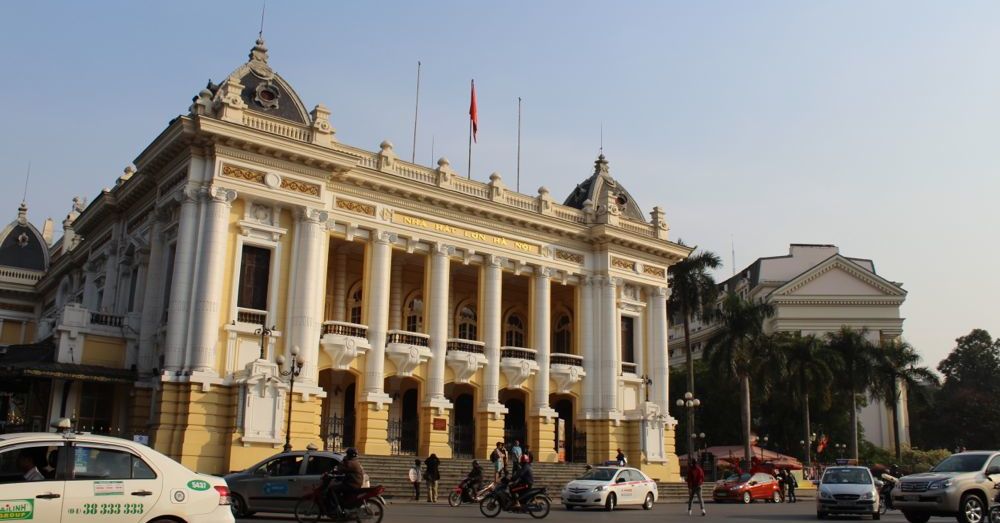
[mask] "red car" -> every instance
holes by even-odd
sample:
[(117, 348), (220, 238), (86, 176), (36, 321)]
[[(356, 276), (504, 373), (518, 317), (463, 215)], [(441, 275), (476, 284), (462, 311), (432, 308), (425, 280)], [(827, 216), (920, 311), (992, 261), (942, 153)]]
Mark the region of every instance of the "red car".
[(782, 494), (778, 481), (768, 473), (757, 473), (751, 474), (745, 473), (741, 475), (732, 475), (717, 483), (713, 492), (713, 498), (714, 502), (734, 501), (748, 504), (756, 500), (763, 500), (778, 503), (782, 501)]

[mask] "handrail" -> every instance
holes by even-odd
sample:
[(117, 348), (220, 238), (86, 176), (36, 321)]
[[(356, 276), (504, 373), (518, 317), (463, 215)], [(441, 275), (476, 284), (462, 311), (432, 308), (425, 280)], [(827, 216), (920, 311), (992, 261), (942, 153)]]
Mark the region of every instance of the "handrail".
[(464, 352), (478, 354), (484, 354), (484, 349), (485, 343), (480, 341), (460, 339), (456, 338), (451, 338), (447, 340), (447, 351), (451, 351)]
[(582, 367), (583, 365), (583, 357), (578, 355), (562, 353), (554, 353), (550, 355), (550, 365), (566, 365)]
[(537, 351), (532, 349), (519, 347), (503, 346), (501, 349), (501, 359), (505, 358), (520, 359), (535, 361), (536, 357)]
[(322, 332), (323, 335), (329, 334), (362, 338), (367, 338), (367, 332), (368, 328), (366, 325), (337, 321), (327, 321), (323, 323)]
[(429, 344), (429, 335), (423, 333), (419, 333), (399, 330), (391, 330), (387, 332), (386, 344), (394, 343), (420, 346), (427, 347)]

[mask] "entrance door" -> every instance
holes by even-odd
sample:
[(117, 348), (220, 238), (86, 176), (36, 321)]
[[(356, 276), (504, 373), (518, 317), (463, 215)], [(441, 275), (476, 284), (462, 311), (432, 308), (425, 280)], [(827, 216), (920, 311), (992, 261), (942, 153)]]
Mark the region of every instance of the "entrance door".
[(401, 433), (400, 450), (404, 453), (416, 453), (418, 449), (419, 417), (418, 393), (416, 389), (409, 389), (403, 395), (401, 422)]
[(527, 441), (526, 418), (525, 402), (517, 398), (511, 398), (504, 402), (504, 404), (508, 411), (504, 421), (505, 437), (505, 442), (508, 446), (518, 439), (522, 444)]
[(464, 393), (455, 398), (452, 429), (452, 449), (455, 457), (459, 457), (468, 458), (474, 456), (475, 438), (475, 423), (473, 403), (473, 394)]
[[(555, 402), (554, 408), (562, 422), (564, 427), (563, 434), (563, 448), (566, 462), (573, 462), (575, 457), (574, 446), (574, 428), (575, 430), (573, 402), (568, 399), (562, 399)], [(559, 442), (556, 440), (555, 445), (556, 452), (559, 452)]]
[(353, 447), (355, 443), (356, 411), (356, 388), (354, 382), (346, 387), (344, 394), (344, 413), (343, 436), (343, 448)]

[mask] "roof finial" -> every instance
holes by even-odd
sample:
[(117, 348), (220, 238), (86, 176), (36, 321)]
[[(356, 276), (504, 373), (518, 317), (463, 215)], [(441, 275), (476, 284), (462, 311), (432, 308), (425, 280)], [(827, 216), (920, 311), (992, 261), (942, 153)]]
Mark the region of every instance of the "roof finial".
[(267, 50), (263, 36), (263, 32), (266, 7), (266, 1), (262, 4), (261, 19), (260, 26), (257, 40), (249, 55), (250, 61), (259, 63), (266, 64), (268, 59)]
[(260, 24), (259, 35), (258, 39), (262, 41), (263, 39), (263, 35), (262, 37), (263, 32), (265, 15), (266, 9), (266, 0), (262, 3), (262, 8), (261, 19)]
[(26, 200), (31, 171), (31, 166), (32, 164), (30, 159), (27, 168), (26, 178), (25, 183), (22, 200), (22, 203), (26, 202)]
[(600, 147), (599, 149), (600, 157), (603, 158), (603, 120), (600, 124)]

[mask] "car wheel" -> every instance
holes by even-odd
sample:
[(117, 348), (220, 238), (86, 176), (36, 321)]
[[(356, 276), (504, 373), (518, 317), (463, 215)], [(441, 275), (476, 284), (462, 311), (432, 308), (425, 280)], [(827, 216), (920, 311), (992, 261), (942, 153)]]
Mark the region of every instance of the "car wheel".
[(648, 492), (646, 496), (642, 508), (645, 510), (652, 510), (654, 503), (654, 496), (652, 492)]
[(611, 511), (615, 510), (617, 502), (616, 496), (613, 492), (608, 494), (605, 504), (605, 511)]
[(255, 513), (251, 511), (248, 511), (246, 503), (242, 497), (238, 494), (231, 494), (230, 498), (231, 500), (230, 508), (235, 518), (247, 518)]
[(745, 504), (750, 504), (753, 500), (751, 493), (748, 491), (743, 493), (742, 498), (742, 502)]
[(917, 512), (905, 511), (904, 509), (903, 514), (906, 520), (910, 523), (926, 523), (930, 520), (930, 515), (925, 513)]
[(957, 518), (960, 523), (983, 523), (986, 510), (983, 500), (977, 494), (968, 493), (962, 496), (959, 507), (959, 513)]
[(822, 512), (817, 512), (817, 519), (823, 520), (821, 519), (826, 519), (827, 515), (826, 513)]
[(771, 501), (774, 503), (781, 503), (781, 496), (780, 492), (777, 491), (773, 491)]

